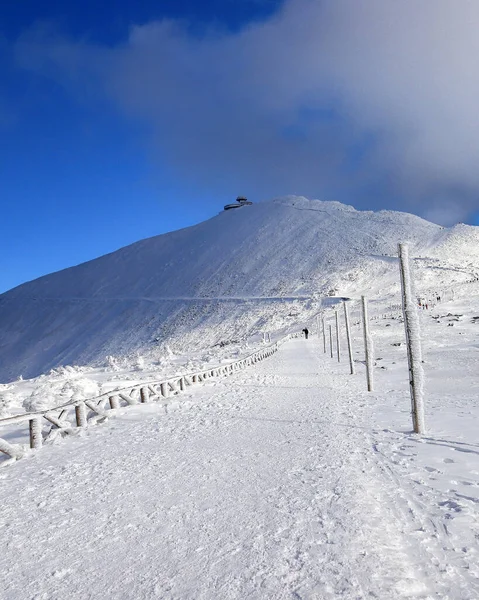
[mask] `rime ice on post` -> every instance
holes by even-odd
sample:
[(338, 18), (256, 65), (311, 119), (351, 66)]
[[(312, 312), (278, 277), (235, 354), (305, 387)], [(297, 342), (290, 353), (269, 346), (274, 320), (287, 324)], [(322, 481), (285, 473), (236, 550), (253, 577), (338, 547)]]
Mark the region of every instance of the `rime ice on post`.
[(347, 341), (348, 347), (348, 351), (350, 366), (350, 373), (353, 374), (355, 373), (354, 364), (352, 345), (350, 329), (349, 315), (348, 312), (347, 303), (343, 302), (345, 322)]
[(22, 449), (21, 449), (19, 445), (13, 445), (9, 443), (5, 440), (0, 438), (0, 452), (8, 455), (14, 460), (22, 458), (24, 453)]
[(322, 329), (323, 341), (324, 353), (326, 353), (326, 336), (325, 323), (325, 319), (323, 315), (322, 320)]
[(411, 402), (411, 408), (414, 433), (425, 433), (424, 407), (424, 372), (422, 366), (422, 354), (420, 338), (420, 332), (419, 317), (416, 304), (416, 295), (411, 277), (408, 245), (399, 243), (398, 249), (402, 295), (402, 300), (407, 349)]
[(339, 324), (339, 314), (337, 309), (336, 308), (335, 315), (336, 334), (337, 348), (337, 359), (339, 363), (340, 361), (340, 345)]
[(362, 306), (363, 330), (364, 335), (365, 355), (366, 370), (367, 382), (368, 391), (373, 391), (373, 365), (372, 363), (373, 347), (372, 339), (369, 330), (369, 326), (367, 306), (367, 301), (365, 296), (361, 296)]

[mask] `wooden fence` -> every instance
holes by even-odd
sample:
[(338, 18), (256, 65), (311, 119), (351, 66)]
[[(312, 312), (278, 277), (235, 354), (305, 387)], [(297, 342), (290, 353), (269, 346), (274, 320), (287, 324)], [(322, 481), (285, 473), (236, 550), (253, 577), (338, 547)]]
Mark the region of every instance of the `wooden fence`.
[(41, 449), (43, 444), (50, 443), (59, 436), (67, 435), (87, 426), (104, 422), (112, 412), (124, 407), (161, 400), (182, 392), (189, 387), (213, 377), (218, 377), (231, 375), (268, 357), (276, 352), (280, 344), (294, 337), (298, 337), (301, 333), (293, 333), (270, 345), (234, 362), (193, 373), (177, 376), (160, 381), (147, 382), (103, 394), (95, 398), (72, 402), (47, 410), (22, 414), (0, 419), (0, 428), (9, 428), (9, 434), (16, 430), (28, 428), (29, 443), (12, 443), (0, 437), (0, 452), (8, 456), (6, 460), (0, 461), (0, 466), (6, 466), (22, 458), (31, 452)]

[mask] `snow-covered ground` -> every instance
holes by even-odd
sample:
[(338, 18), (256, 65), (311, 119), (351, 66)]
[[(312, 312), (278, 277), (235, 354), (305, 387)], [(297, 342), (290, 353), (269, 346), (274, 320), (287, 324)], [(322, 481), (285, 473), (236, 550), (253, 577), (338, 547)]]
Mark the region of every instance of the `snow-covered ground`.
[[(204, 370), (209, 367), (231, 362), (250, 353), (263, 345), (263, 334), (258, 334), (241, 343), (238, 339), (231, 343), (217, 344), (208, 349), (197, 351), (193, 347), (189, 353), (175, 355), (167, 345), (163, 353), (158, 353), (153, 357), (148, 353), (135, 352), (129, 355), (118, 357), (108, 356), (102, 366), (73, 366), (59, 367), (35, 378), (0, 384), (0, 418), (25, 412), (40, 411), (78, 400), (93, 398), (105, 393), (145, 382), (163, 380), (177, 375)], [(270, 341), (275, 341), (281, 337), (273, 333)]]
[[(212, 380), (162, 402), (125, 409), (105, 423), (67, 437), (0, 471), (2, 510), (0, 517), (0, 598), (9, 600), (81, 598), (251, 599), (412, 599), (477, 600), (479, 594), (479, 405), (478, 396), (479, 259), (478, 228), (459, 225), (448, 230), (400, 212), (362, 213), (338, 204), (289, 198), (220, 215), (196, 227), (143, 241), (105, 257), (22, 286), (0, 297), (2, 340), (0, 347), (0, 416), (43, 409), (146, 381), (156, 380), (232, 361), (260, 347), (265, 331), (275, 339), (307, 325), (314, 335), (311, 339), (287, 342), (274, 357), (229, 378)], [(426, 435), (412, 435), (405, 340), (400, 301), (396, 242), (410, 240), (418, 294), (429, 309), (420, 310), (425, 379)], [(316, 328), (320, 309), (334, 329), (334, 309), (341, 297), (349, 297), (357, 374), (350, 376), (343, 329), (341, 364), (324, 353)], [(369, 297), (370, 328), (374, 344), (374, 392), (367, 393), (358, 301), (362, 293)]]
[[(357, 324), (358, 302), (351, 306), (357, 374), (350, 376), (345, 351), (341, 364), (323, 353), (322, 339), (288, 341), (273, 357), (230, 378), (215, 380), (162, 403), (125, 409), (121, 415), (0, 471), (2, 498), (0, 555), (4, 595), (8, 600), (78, 598), (240, 599), (244, 598), (361, 599), (419, 599), (476, 600), (479, 596), (479, 416), (477, 358), (478, 284), (455, 286), (454, 297), (420, 312), (426, 380), (426, 436), (412, 435), (403, 324), (398, 309), (383, 319), (384, 305), (371, 302), (371, 330), (375, 345), (375, 391), (366, 393), (361, 330)], [(327, 311), (327, 323), (332, 322), (332, 311)]]

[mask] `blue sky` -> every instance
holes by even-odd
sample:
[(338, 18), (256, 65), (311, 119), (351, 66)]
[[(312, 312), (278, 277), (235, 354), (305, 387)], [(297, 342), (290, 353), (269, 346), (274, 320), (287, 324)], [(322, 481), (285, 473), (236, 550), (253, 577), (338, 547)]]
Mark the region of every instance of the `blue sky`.
[(223, 197), (209, 198), (204, 189), (195, 191), (193, 184), (184, 185), (169, 175), (168, 168), (149, 156), (148, 126), (126, 118), (100, 97), (78, 99), (57, 82), (40, 74), (21, 68), (14, 56), (13, 44), (26, 32), (40, 23), (46, 23), (71, 39), (86, 38), (91, 43), (114, 45), (126, 40), (131, 25), (156, 19), (182, 17), (198, 28), (214, 21), (233, 31), (251, 20), (262, 19), (275, 9), (277, 2), (246, 2), (178, 0), (130, 2), (101, 2), (86, 0), (78, 2), (7, 0), (0, 4), (0, 169), (1, 176), (0, 195), (3, 214), (0, 241), (0, 292), (44, 274), (82, 262), (143, 238), (190, 225), (209, 217), (222, 207)]
[(473, 222), (479, 208), (477, 87), (475, 64), (479, 11), (474, 4), (451, 10), (448, 0), (438, 0), (433, 15), (426, 5), (404, 0), (399, 10), (394, 0), (368, 0), (359, 11), (354, 0), (338, 0), (334, 4), (317, 0), (175, 0), (124, 2), (4, 0), (0, 5), (0, 197), (2, 211), (0, 234), (0, 292), (46, 273), (80, 263), (143, 238), (187, 226), (213, 216), (240, 193), (255, 201), (292, 193), (345, 202), (361, 209), (387, 208), (410, 211), (440, 223)]

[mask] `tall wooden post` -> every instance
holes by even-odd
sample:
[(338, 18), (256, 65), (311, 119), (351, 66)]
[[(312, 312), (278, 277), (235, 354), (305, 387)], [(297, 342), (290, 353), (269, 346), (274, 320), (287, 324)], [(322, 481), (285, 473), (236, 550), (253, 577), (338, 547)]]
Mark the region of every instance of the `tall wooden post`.
[(355, 372), (353, 355), (351, 338), (350, 325), (348, 310), (346, 301), (343, 304), (344, 308), (344, 312), (346, 332), (348, 348), (349, 359), (350, 365), (350, 374), (354, 374)]
[(365, 356), (367, 383), (368, 391), (373, 391), (373, 366), (372, 362), (373, 346), (371, 337), (369, 331), (368, 312), (367, 307), (367, 303), (366, 299), (363, 295), (361, 298), (362, 304), (363, 332), (364, 336)]
[(332, 333), (332, 327), (333, 326), (329, 325), (329, 333), (330, 351), (330, 355), (332, 359), (333, 357), (333, 350)]
[(323, 342), (324, 352), (325, 354), (327, 350), (326, 347), (326, 332), (325, 323), (325, 319), (326, 318), (322, 317), (322, 326)]
[(337, 346), (336, 344), (337, 352), (337, 359), (339, 363), (340, 361), (340, 346), (339, 325), (339, 314), (337, 308), (335, 311), (335, 316), (336, 334), (336, 338)]
[(416, 297), (410, 271), (409, 254), (409, 247), (405, 244), (399, 244), (398, 247), (403, 310), (407, 350), (411, 404), (411, 408), (413, 427), (415, 433), (425, 433), (424, 402), (423, 391), (424, 385), (424, 373), (422, 365), (422, 351), (421, 347), (419, 317), (416, 302)]

